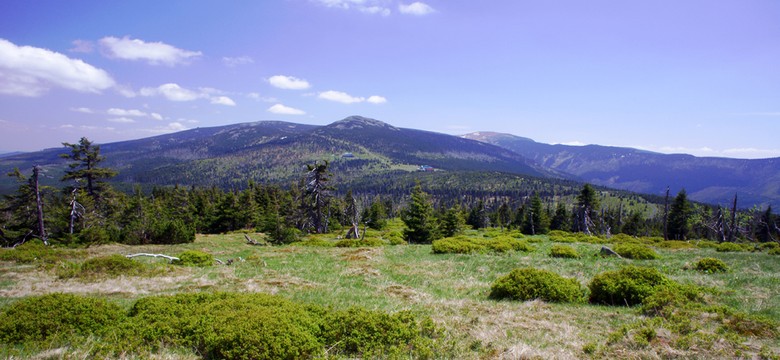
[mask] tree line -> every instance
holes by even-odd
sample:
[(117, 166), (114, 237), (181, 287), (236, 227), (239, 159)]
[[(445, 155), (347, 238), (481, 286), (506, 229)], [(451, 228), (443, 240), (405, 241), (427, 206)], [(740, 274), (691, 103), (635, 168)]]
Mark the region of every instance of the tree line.
[(61, 155), (71, 161), (62, 179), (63, 188), (39, 186), (38, 181), (43, 169), (34, 166), (29, 177), (17, 169), (9, 174), (18, 180), (19, 186), (15, 193), (5, 196), (0, 207), (0, 241), (3, 246), (13, 246), (34, 238), (53, 243), (74, 245), (116, 242), (128, 244), (167, 244), (193, 241), (196, 233), (219, 233), (248, 230), (266, 233), (271, 241), (278, 244), (294, 242), (304, 234), (342, 231), (346, 237), (359, 238), (366, 228), (383, 229), (390, 218), (400, 217), (405, 224), (404, 239), (411, 243), (429, 243), (437, 238), (455, 236), (466, 229), (495, 228), (517, 230), (530, 235), (547, 234), (551, 229), (607, 236), (620, 233), (636, 236), (660, 236), (672, 240), (707, 239), (722, 241), (777, 241), (780, 230), (771, 208), (738, 211), (736, 195), (731, 209), (690, 202), (684, 190), (658, 207), (653, 214), (630, 208), (622, 201), (616, 206), (601, 205), (602, 192), (586, 183), (569, 204), (554, 194), (535, 191), (513, 202), (511, 193), (487, 196), (488, 191), (482, 191), (480, 196), (454, 190), (429, 194), (418, 181), (406, 194), (368, 192), (357, 194), (350, 190), (340, 193), (332, 182), (333, 175), (327, 161), (307, 165), (299, 180), (285, 187), (247, 182), (243, 189), (185, 186), (156, 187), (145, 193), (138, 185), (129, 193), (117, 191), (106, 182), (118, 172), (100, 166), (105, 158), (100, 155), (100, 147), (83, 137), (77, 144), (62, 143), (69, 152)]

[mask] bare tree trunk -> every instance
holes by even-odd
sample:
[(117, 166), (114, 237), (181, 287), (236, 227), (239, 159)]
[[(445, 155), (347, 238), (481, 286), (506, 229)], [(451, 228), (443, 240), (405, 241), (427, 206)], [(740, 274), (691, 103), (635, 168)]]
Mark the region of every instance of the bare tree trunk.
[(38, 232), (40, 237), (46, 246), (48, 243), (47, 236), (45, 231), (44, 220), (43, 203), (39, 187), (39, 180), (40, 166), (37, 165), (33, 167), (33, 183), (34, 191), (36, 195), (37, 212), (38, 228)]
[(738, 232), (737, 225), (737, 194), (735, 194), (731, 214), (731, 219), (729, 227), (728, 237), (728, 241), (731, 242), (735, 241), (737, 230)]
[(666, 190), (665, 201), (664, 211), (663, 226), (663, 230), (664, 240), (669, 240), (668, 237), (668, 225), (669, 203), (669, 197), (670, 189), (668, 186)]

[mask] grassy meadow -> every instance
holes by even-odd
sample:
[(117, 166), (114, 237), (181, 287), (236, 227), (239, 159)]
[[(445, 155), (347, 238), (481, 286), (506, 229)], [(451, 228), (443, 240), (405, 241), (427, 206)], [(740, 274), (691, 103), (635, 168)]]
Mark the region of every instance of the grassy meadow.
[[(700, 241), (663, 243), (657, 239), (596, 238), (548, 236), (527, 236), (495, 229), (465, 232), (464, 239), (521, 238), (532, 247), (527, 251), (478, 251), (465, 254), (432, 252), (432, 245), (394, 245), (403, 224), (394, 220), (385, 231), (369, 231), (366, 238), (381, 246), (336, 247), (338, 234), (309, 236), (304, 243), (281, 246), (255, 246), (247, 244), (243, 233), (197, 236), (195, 243), (163, 246), (130, 246), (111, 244), (79, 249), (46, 249), (52, 256), (19, 257), (9, 248), (0, 251), (0, 312), (29, 297), (53, 293), (66, 293), (103, 298), (128, 310), (139, 298), (186, 293), (268, 293), (296, 303), (340, 310), (357, 307), (389, 314), (407, 311), (416, 316), (430, 318), (440, 331), (434, 353), (424, 355), (409, 353), (361, 354), (365, 357), (419, 357), (477, 359), (666, 358), (778, 358), (780, 347), (780, 256), (744, 247), (737, 251), (717, 251), (716, 244)], [(597, 305), (586, 303), (549, 303), (538, 300), (522, 301), (490, 299), (491, 283), (516, 268), (533, 267), (575, 279), (585, 288), (596, 275), (631, 265), (655, 268), (669, 279), (693, 289), (699, 295), (696, 304), (680, 304), (661, 315), (650, 314), (639, 307)], [(150, 352), (93, 353), (107, 337), (86, 336), (30, 343), (0, 344), (0, 358), (49, 358), (98, 356), (132, 358), (198, 358), (204, 356), (181, 344), (164, 345)], [(132, 261), (141, 265), (117, 271), (85, 265), (92, 259), (118, 254), (152, 253), (176, 256), (187, 250), (199, 250), (229, 265), (215, 261), (210, 266), (177, 266), (162, 258), (136, 257)], [(613, 247), (617, 241), (644, 244), (657, 252), (658, 259), (644, 260), (599, 256), (602, 245)], [(712, 273), (696, 270), (696, 262), (705, 257), (723, 260), (729, 271)], [(561, 244), (573, 248), (581, 256), (572, 258), (550, 256), (550, 249)], [(353, 357), (362, 355), (334, 355), (325, 350), (306, 357)], [(264, 234), (248, 233), (252, 238), (262, 239)]]

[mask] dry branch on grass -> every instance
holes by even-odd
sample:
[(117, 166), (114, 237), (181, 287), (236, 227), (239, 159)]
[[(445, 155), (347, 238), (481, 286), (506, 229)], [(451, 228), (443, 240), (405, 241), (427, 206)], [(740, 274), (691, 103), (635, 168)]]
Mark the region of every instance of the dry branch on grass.
[(138, 254), (132, 254), (124, 255), (128, 258), (139, 257), (139, 256), (156, 257), (161, 257), (167, 259), (171, 262), (180, 260), (179, 258), (162, 254), (141, 253), (136, 253)]

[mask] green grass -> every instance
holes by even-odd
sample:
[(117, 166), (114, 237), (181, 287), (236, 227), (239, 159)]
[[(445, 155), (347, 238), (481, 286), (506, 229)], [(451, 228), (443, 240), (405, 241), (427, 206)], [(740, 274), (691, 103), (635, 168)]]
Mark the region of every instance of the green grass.
[[(388, 236), (402, 226), (395, 220), (384, 231), (370, 231), (367, 237), (382, 239), (388, 245), (351, 248), (307, 246), (303, 244), (284, 246), (254, 246), (246, 244), (243, 234), (201, 235), (191, 244), (142, 246), (104, 245), (82, 250), (57, 250), (78, 255), (67, 259), (147, 252), (175, 256), (187, 250), (205, 251), (220, 260), (235, 259), (231, 266), (179, 267), (152, 277), (124, 277), (96, 276), (85, 279), (57, 279), (49, 257), (45, 257), (46, 266), (36, 266), (35, 260), (16, 263), (11, 255), (3, 256), (0, 284), (0, 309), (20, 298), (54, 292), (76, 293), (103, 297), (127, 307), (137, 299), (148, 296), (202, 291), (255, 292), (276, 294), (290, 300), (342, 310), (355, 306), (392, 313), (404, 310), (430, 317), (445, 330), (442, 341), (450, 345), (443, 357), (472, 359), (498, 357), (558, 358), (611, 357), (629, 354), (633, 357), (668, 357), (674, 354), (688, 358), (751, 357), (761, 352), (780, 354), (780, 340), (757, 336), (732, 335), (727, 331), (721, 336), (741, 340), (728, 342), (718, 348), (684, 348), (676, 345), (677, 335), (667, 343), (649, 335), (665, 333), (659, 322), (641, 313), (637, 308), (613, 307), (584, 304), (552, 304), (539, 301), (499, 301), (489, 299), (491, 283), (516, 268), (529, 267), (550, 271), (567, 278), (575, 278), (584, 288), (596, 275), (638, 263), (634, 260), (599, 256), (600, 243), (581, 237), (566, 244), (580, 254), (580, 258), (557, 258), (549, 256), (552, 246), (560, 246), (546, 236), (527, 236), (522, 239), (533, 244), (534, 250), (527, 252), (456, 254), (434, 254), (430, 245), (389, 245)], [(765, 252), (718, 252), (714, 249), (683, 246), (654, 247), (655, 241), (633, 240), (653, 247), (660, 256), (659, 260), (641, 262), (641, 266), (651, 267), (677, 283), (702, 287), (707, 306), (722, 306), (752, 316), (761, 316), (780, 323), (780, 261)], [(707, 257), (720, 259), (729, 266), (729, 272), (708, 274), (693, 269), (698, 260)], [(465, 236), (480, 239), (509, 235), (488, 231), (468, 231)], [(134, 258), (151, 266), (170, 267), (164, 259)], [(323, 234), (315, 238), (335, 243), (339, 234)], [(717, 335), (717, 324), (709, 323), (705, 333)], [(67, 349), (75, 357), (85, 349), (77, 347)], [(29, 352), (20, 357), (35, 357), (41, 352)], [(644, 337), (650, 337), (647, 344), (636, 342)], [(263, 234), (248, 234), (254, 238), (262, 238)], [(11, 355), (0, 350), (0, 358)], [(166, 349), (177, 354), (183, 349)]]

